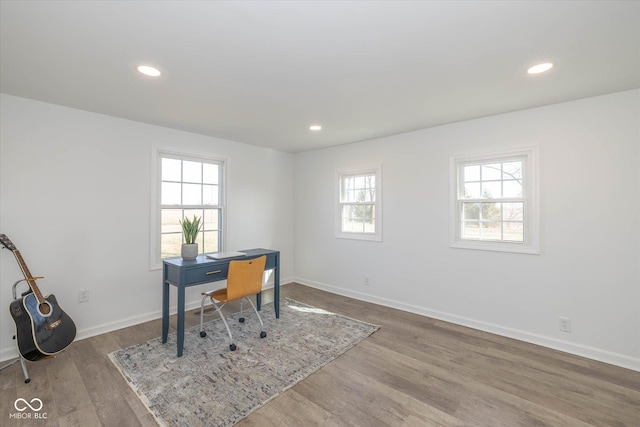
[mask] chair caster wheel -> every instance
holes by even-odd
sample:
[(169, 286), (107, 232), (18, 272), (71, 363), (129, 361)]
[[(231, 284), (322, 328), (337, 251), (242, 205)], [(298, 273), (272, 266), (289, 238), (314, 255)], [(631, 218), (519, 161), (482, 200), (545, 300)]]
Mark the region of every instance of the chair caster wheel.
[(207, 335), (205, 331), (200, 331), (200, 337), (204, 338)]
[(239, 322), (242, 323), (246, 322), (245, 321), (245, 319), (246, 318), (243, 317), (239, 318)]
[(265, 338), (267, 335), (268, 334), (264, 331), (261, 331), (260, 336), (260, 338)]
[(237, 348), (235, 344), (232, 344), (229, 346), (231, 351), (235, 351)]

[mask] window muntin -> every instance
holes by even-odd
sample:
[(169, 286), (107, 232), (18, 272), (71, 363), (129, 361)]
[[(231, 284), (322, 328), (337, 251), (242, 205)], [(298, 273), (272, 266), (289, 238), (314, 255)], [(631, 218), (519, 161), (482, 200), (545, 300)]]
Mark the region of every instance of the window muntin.
[(337, 172), (338, 190), (338, 202), (336, 222), (336, 233), (337, 237), (351, 238), (367, 240), (381, 240), (380, 166), (355, 170), (342, 170)]
[(451, 156), (451, 213), (452, 217), (450, 237), (451, 247), (539, 254), (539, 211), (537, 187), (537, 161), (535, 148), (525, 148), (520, 150), (490, 154), (471, 156)]
[(159, 242), (161, 258), (178, 256), (183, 242), (183, 236), (179, 221), (187, 217), (191, 218), (195, 215), (203, 219), (203, 227), (197, 238), (200, 253), (215, 252), (222, 250), (222, 223), (223, 213), (222, 186), (224, 162), (205, 159), (194, 159), (181, 156), (160, 153), (160, 219)]

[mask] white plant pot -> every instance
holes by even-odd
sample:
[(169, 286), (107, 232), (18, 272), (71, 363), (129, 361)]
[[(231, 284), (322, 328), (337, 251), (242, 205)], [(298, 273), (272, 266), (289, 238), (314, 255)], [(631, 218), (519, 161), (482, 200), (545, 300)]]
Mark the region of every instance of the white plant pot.
[(194, 260), (197, 258), (198, 252), (198, 243), (188, 244), (184, 243), (186, 244), (182, 244), (181, 251), (181, 255), (184, 260)]

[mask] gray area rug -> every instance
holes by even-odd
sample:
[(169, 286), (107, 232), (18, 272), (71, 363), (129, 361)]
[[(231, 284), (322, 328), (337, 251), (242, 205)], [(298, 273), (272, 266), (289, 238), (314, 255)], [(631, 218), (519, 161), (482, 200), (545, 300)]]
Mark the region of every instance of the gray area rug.
[(199, 337), (199, 325), (185, 330), (185, 345), (182, 358), (176, 357), (176, 334), (170, 334), (165, 345), (159, 338), (111, 353), (109, 357), (160, 424), (170, 426), (228, 426), (232, 425), (348, 350), (377, 330), (378, 326), (351, 319), (289, 299), (281, 298), (280, 319), (275, 319), (272, 304), (266, 304), (261, 311), (268, 337), (259, 339), (260, 325), (251, 308), (244, 312), (246, 323), (238, 323), (239, 313), (227, 317), (238, 349), (232, 353), (229, 349), (227, 332), (217, 315), (204, 325), (208, 337)]

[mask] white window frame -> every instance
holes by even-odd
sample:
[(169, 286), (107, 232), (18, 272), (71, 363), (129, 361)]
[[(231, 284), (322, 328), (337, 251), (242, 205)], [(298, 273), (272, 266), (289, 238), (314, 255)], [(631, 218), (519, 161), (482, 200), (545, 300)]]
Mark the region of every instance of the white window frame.
[[(457, 248), (530, 254), (540, 254), (540, 233), (538, 179), (539, 172), (537, 147), (533, 146), (516, 149), (479, 154), (456, 154), (450, 156), (450, 247)], [(514, 159), (523, 159), (523, 195), (521, 200), (524, 204), (524, 242), (515, 242), (488, 240), (476, 240), (462, 239), (461, 234), (462, 219), (461, 214), (463, 197), (461, 197), (462, 187), (462, 167), (469, 164), (494, 162), (499, 163), (508, 161)], [(503, 199), (494, 199), (499, 202)]]
[[(336, 196), (335, 221), (335, 237), (340, 238), (382, 242), (382, 164), (369, 165), (336, 169), (335, 176), (335, 192)], [(375, 201), (358, 203), (344, 202), (341, 199), (341, 189), (343, 177), (363, 176), (366, 175), (375, 175)], [(342, 207), (349, 204), (368, 205), (372, 205), (374, 210), (374, 232), (350, 232), (342, 231)]]
[[(226, 206), (227, 194), (226, 189), (227, 163), (227, 159), (223, 157), (204, 155), (200, 153), (186, 151), (178, 149), (156, 148), (152, 149), (152, 163), (151, 210), (150, 233), (150, 270), (162, 269), (161, 244), (161, 215), (162, 207), (161, 203), (162, 159), (166, 157), (175, 159), (199, 162), (209, 162), (218, 163), (221, 168), (219, 188), (219, 205), (211, 206), (206, 206), (219, 209), (220, 227), (219, 250), (222, 251), (226, 248), (227, 231)], [(202, 251), (203, 247), (198, 249)]]

